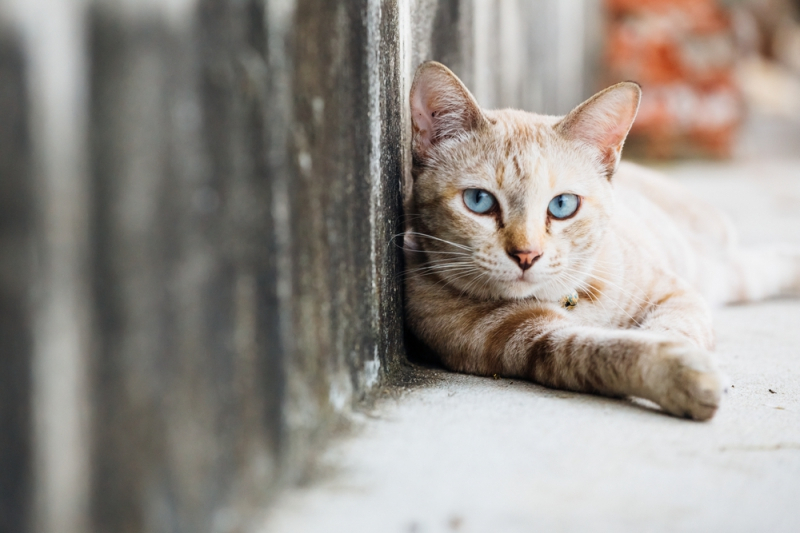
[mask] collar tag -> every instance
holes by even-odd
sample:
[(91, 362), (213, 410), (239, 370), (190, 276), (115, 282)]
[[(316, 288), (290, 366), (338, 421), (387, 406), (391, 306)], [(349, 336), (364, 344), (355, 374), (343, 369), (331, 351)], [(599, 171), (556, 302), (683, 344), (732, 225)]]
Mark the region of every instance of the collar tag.
[(561, 306), (566, 309), (570, 310), (575, 307), (578, 303), (579, 299), (577, 292), (573, 291), (572, 292), (564, 295), (561, 300)]

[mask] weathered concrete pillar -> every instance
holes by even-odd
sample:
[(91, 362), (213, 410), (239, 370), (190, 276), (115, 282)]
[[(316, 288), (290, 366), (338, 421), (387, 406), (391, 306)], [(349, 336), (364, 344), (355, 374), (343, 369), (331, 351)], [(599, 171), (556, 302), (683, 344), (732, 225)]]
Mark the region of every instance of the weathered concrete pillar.
[(4, 23), (0, 28), (0, 141), (0, 351), (0, 484), (0, 531), (27, 531), (30, 517), (33, 464), (32, 441), (31, 368), (33, 352), (33, 320), (29, 290), (32, 282), (31, 271), (33, 255), (32, 242), (34, 213), (29, 122), (26, 113), (28, 96), (26, 90), (25, 61), (19, 36)]
[(285, 353), (278, 320), (277, 257), (269, 151), (268, 77), (264, 5), (257, 2), (202, 1), (176, 20), (160, 9), (130, 12), (122, 6), (100, 5), (90, 15), (93, 214), (92, 237), (98, 344), (93, 375), (94, 406), (93, 519), (97, 531), (141, 531), (162, 528), (175, 531), (230, 530), (240, 527), (246, 511), (263, 502), (277, 480), (283, 420)]
[(399, 227), (401, 166), (399, 75), (396, 71), (396, 48), (381, 39), (394, 39), (393, 10), (376, 2), (326, 4), (199, 1), (189, 19), (175, 22), (150, 9), (141, 13), (107, 3), (90, 11), (92, 239), (98, 346), (93, 365), (94, 446), (92, 488), (93, 519), (98, 531), (139, 531), (155, 521), (178, 531), (196, 531), (215, 523), (224, 530), (240, 526), (248, 509), (265, 500), (274, 484), (297, 477), (338, 416), (363, 398), (400, 356), (401, 325), (397, 279), (397, 250), (388, 243)]
[[(11, 389), (28, 393), (27, 398), (18, 397), (13, 405), (30, 416), (24, 423), (27, 433), (18, 437), (30, 445), (19, 466), (29, 477), (17, 488), (26, 492), (25, 508), (16, 507), (13, 512), (26, 514), (30, 530), (77, 533), (86, 530), (85, 516), (88, 474), (87, 403), (86, 373), (90, 338), (88, 288), (88, 257), (86, 252), (87, 184), (83, 170), (85, 142), (85, 103), (83, 89), (85, 73), (81, 3), (52, 0), (5, 0), (0, 3), (0, 17), (4, 22), (4, 42), (16, 36), (18, 57), (6, 66), (21, 60), (24, 70), (6, 70), (24, 75), (17, 90), (9, 90), (2, 96), (2, 128), (13, 127), (17, 133), (2, 144), (16, 160), (28, 162), (4, 168), (0, 201), (10, 208), (4, 230), (11, 230), (18, 240), (3, 262), (15, 261), (17, 270), (13, 291), (25, 306), (16, 308), (19, 314), (2, 319), (4, 325), (16, 324), (13, 358), (25, 356), (9, 379), (14, 380)], [(30, 351), (21, 350), (24, 336), (30, 335)], [(2, 346), (5, 359), (6, 342)]]

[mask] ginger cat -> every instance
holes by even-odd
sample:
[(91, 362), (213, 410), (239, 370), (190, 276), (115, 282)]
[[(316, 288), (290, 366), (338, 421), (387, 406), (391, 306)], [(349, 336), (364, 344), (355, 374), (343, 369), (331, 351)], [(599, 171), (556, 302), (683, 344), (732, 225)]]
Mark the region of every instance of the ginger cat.
[(413, 188), (405, 203), (409, 222), (404, 236), (407, 324), (414, 334), (437, 353), (446, 368), (465, 373), (523, 378), (552, 387), (619, 397), (631, 396), (649, 399), (673, 415), (706, 421), (717, 411), (723, 384), (713, 356), (714, 338), (708, 304), (747, 301), (800, 290), (800, 255), (794, 252), (740, 249), (726, 218), (710, 206), (652, 171), (619, 161), (622, 146), (637, 113), (641, 92), (637, 83), (623, 82), (600, 92), (563, 117), (544, 116), (516, 110), (483, 110), (456, 76), (440, 63), (428, 62), (419, 66), (411, 89)]

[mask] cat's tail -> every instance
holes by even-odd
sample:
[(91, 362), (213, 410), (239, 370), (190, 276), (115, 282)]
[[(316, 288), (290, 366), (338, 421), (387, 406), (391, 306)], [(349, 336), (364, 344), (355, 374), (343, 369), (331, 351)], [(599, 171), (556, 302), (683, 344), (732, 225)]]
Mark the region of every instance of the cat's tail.
[(728, 290), (721, 303), (742, 303), (777, 297), (800, 297), (800, 247), (781, 246), (738, 248), (730, 256), (727, 265)]

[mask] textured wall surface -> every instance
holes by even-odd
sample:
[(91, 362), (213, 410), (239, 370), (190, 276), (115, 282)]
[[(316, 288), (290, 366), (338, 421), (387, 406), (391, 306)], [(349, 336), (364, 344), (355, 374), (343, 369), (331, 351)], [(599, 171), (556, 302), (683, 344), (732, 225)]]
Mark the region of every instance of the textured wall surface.
[[(401, 197), (409, 163), (407, 94), (414, 67), (425, 59), (439, 59), (455, 69), (486, 105), (541, 106), (562, 111), (566, 92), (552, 90), (553, 83), (569, 86), (577, 98), (585, 93), (583, 43), (551, 58), (536, 41), (539, 12), (526, 3), (473, 0), (363, 0), (320, 2), (308, 0), (0, 0), (0, 459), (0, 532), (243, 532), (279, 487), (301, 480), (315, 451), (349, 411), (369, 400), (377, 385), (391, 381), (404, 365), (399, 253), (393, 237), (402, 231)], [(536, 3), (560, 13), (563, 24), (586, 14), (590, 2), (568, 1), (570, 12), (554, 1)], [(555, 69), (557, 82), (536, 81), (544, 69)], [(497, 31), (516, 20), (516, 32)]]
[(23, 59), (19, 43), (8, 29), (0, 26), (0, 83), (0, 197), (0, 531), (24, 531), (27, 526), (26, 507), (31, 475), (31, 399), (30, 380), (32, 348), (32, 319), (26, 291), (30, 283), (31, 237), (33, 216), (31, 198), (31, 170), (28, 122), (24, 112), (27, 98), (25, 87)]

